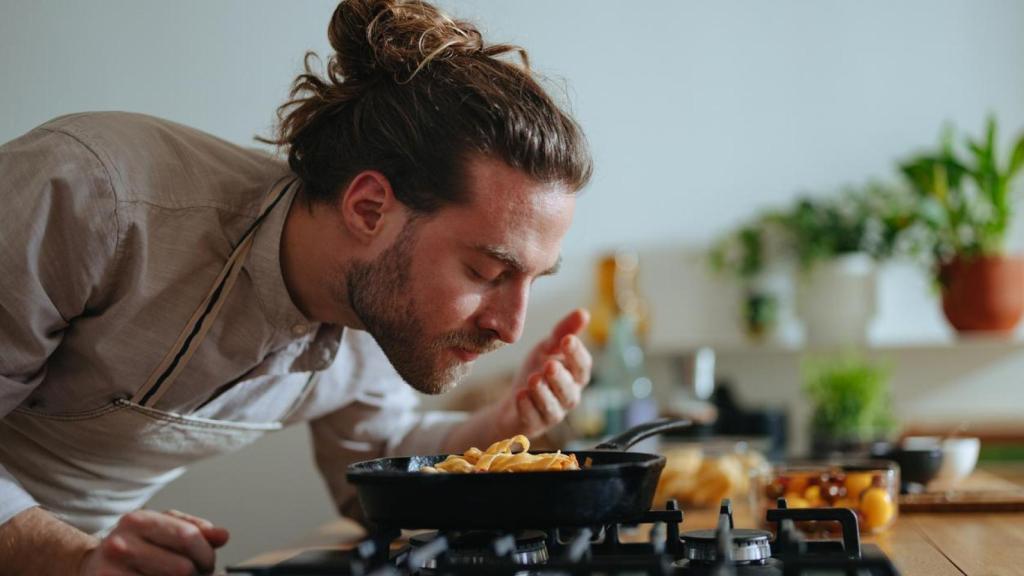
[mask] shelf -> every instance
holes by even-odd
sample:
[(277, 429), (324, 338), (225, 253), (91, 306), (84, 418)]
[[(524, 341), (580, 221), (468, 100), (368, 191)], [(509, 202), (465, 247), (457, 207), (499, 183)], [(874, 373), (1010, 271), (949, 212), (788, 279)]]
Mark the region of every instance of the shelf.
[(780, 355), (813, 353), (839, 352), (846, 350), (860, 350), (868, 352), (881, 352), (902, 353), (965, 350), (1009, 351), (1024, 350), (1024, 337), (1019, 334), (1004, 335), (986, 334), (957, 335), (953, 334), (947, 337), (935, 337), (917, 340), (879, 340), (859, 346), (831, 347), (782, 342), (767, 342), (761, 343), (737, 340), (681, 343), (677, 345), (662, 342), (648, 346), (647, 355), (654, 358), (670, 358), (676, 356), (687, 356), (702, 348), (712, 348), (716, 354), (739, 355)]

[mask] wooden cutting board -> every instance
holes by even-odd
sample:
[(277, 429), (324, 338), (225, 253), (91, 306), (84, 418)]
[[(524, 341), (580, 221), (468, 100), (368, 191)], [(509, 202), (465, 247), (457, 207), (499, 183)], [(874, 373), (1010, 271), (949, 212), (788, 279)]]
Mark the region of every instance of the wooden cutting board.
[(956, 485), (945, 485), (938, 483), (931, 483), (925, 493), (900, 495), (899, 500), (899, 509), (901, 513), (940, 512), (983, 512), (1024, 511), (1024, 487), (1011, 481), (999, 477), (983, 470), (975, 470), (971, 475)]

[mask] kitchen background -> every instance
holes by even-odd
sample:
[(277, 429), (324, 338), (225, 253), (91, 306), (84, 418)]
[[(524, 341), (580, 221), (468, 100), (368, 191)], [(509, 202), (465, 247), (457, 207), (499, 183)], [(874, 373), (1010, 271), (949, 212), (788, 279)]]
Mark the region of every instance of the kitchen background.
[[(870, 181), (900, 182), (896, 162), (937, 143), (944, 122), (952, 122), (961, 134), (982, 135), (987, 114), (999, 118), (1001, 161), (1024, 126), (1024, 4), (1013, 0), (699, 2), (656, 1), (628, 2), (561, 1), (477, 2), (440, 1), (452, 14), (478, 22), (490, 40), (518, 43), (527, 48), (532, 62), (581, 122), (592, 144), (597, 172), (579, 203), (574, 226), (565, 240), (563, 271), (536, 284), (524, 341), (478, 362), (475, 377), (492, 381), (516, 366), (529, 344), (546, 334), (552, 318), (594, 300), (596, 259), (609, 251), (627, 249), (639, 255), (639, 288), (651, 313), (646, 355), (655, 395), (665, 407), (693, 399), (685, 367), (697, 348), (710, 345), (717, 354), (716, 373), (746, 407), (786, 409), (791, 454), (807, 450), (810, 408), (801, 389), (802, 336), (788, 274), (776, 273), (767, 280), (781, 294), (777, 332), (758, 345), (743, 336), (741, 288), (733, 276), (712, 275), (704, 257), (712, 244), (765, 209), (787, 207), (799, 196), (836, 197), (842, 187)], [(255, 146), (253, 135), (267, 132), (307, 49), (328, 54), (325, 28), (335, 2), (199, 1), (14, 2), (0, 1), (0, 141), (7, 141), (54, 116), (75, 111), (112, 109), (145, 112), (191, 125), (241, 144)], [(880, 266), (876, 313), (868, 329), (868, 356), (889, 363), (891, 406), (899, 424), (938, 429), (994, 427), (1024, 435), (1019, 419), (1024, 406), (1024, 349), (1018, 337), (957, 339), (945, 320), (929, 276), (920, 264), (896, 259)], [(220, 558), (228, 563), (295, 538), (334, 515), (312, 463), (304, 427), (295, 427), (221, 460), (201, 464), (153, 501), (154, 508), (177, 507), (228, 525), (235, 536)], [(1018, 212), (1007, 245), (1018, 251), (1024, 240)]]

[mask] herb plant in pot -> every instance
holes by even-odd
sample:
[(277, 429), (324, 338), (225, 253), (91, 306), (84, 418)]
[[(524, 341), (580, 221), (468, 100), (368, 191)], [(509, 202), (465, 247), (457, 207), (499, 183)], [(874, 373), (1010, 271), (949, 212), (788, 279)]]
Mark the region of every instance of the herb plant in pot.
[(858, 356), (848, 355), (820, 357), (806, 360), (803, 366), (803, 387), (812, 404), (813, 413), (810, 426), (812, 457), (819, 458), (840, 454), (866, 454), (874, 442), (886, 440), (895, 428), (895, 421), (889, 408), (888, 371)]
[(1015, 328), (1024, 312), (1024, 256), (1006, 253), (1005, 243), (1014, 212), (1015, 192), (1012, 185), (1024, 166), (1024, 133), (1015, 141), (1006, 160), (999, 159), (996, 119), (989, 117), (982, 140), (966, 139), (966, 153), (956, 150), (951, 130), (946, 129), (939, 149), (914, 156), (901, 164), (900, 168), (920, 198), (918, 218), (931, 237), (930, 262), (941, 289), (943, 310), (950, 324), (959, 332), (1010, 332)]

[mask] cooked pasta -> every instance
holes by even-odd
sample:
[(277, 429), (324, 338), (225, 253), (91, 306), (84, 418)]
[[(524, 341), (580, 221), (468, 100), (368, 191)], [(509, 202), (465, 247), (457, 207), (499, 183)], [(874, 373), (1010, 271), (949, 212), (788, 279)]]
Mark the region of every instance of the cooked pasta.
[[(551, 453), (531, 454), (527, 452), (530, 446), (529, 439), (522, 435), (495, 442), (484, 452), (473, 446), (462, 455), (450, 455), (443, 461), (433, 466), (423, 466), (418, 471), (431, 473), (517, 472), (555, 470), (580, 470), (579, 464), (574, 454)], [(521, 447), (513, 454), (515, 446)]]

